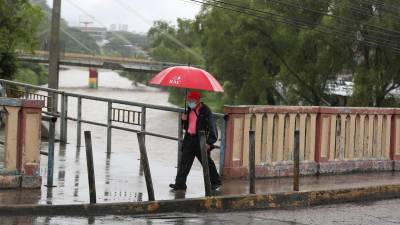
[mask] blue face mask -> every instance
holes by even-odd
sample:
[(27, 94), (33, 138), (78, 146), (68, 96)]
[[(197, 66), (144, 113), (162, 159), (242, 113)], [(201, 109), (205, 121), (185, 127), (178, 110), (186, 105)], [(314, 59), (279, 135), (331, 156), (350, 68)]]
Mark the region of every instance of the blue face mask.
[(195, 109), (196, 105), (197, 105), (196, 102), (192, 101), (190, 101), (189, 100), (188, 105), (191, 109)]

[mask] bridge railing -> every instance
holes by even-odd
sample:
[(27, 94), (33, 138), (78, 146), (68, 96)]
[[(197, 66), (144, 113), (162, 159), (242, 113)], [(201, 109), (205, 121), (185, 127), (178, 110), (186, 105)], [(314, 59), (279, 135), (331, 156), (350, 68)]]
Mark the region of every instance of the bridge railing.
[[(88, 66), (96, 68), (105, 68), (118, 70), (135, 71), (149, 71), (153, 72), (160, 71), (165, 68), (173, 66), (180, 66), (185, 64), (174, 63), (170, 62), (163, 62), (146, 59), (142, 59), (125, 57), (108, 56), (100, 55), (95, 55), (76, 53), (61, 53), (60, 56), (60, 63), (64, 65), (79, 66)], [(18, 56), (20, 60), (24, 60), (32, 62), (36, 62), (47, 63), (48, 61), (49, 52), (43, 51), (35, 51), (34, 53), (22, 51), (18, 51)]]
[(331, 173), (339, 173), (353, 171), (386, 170), (393, 170), (400, 159), (400, 110), (393, 108), (358, 108), (281, 106), (225, 106), (225, 112), (229, 117), (227, 128), (226, 154), (224, 172), (226, 176), (238, 177), (246, 176), (248, 169), (249, 141), (248, 134), (250, 129), (255, 131), (255, 161), (257, 177), (288, 176), (293, 174), (294, 131), (299, 129), (299, 148), (302, 174)]
[[(59, 130), (61, 143), (67, 143), (68, 135), (68, 121), (75, 121), (77, 124), (76, 128), (77, 134), (76, 138), (77, 146), (81, 147), (82, 128), (82, 124), (88, 124), (107, 128), (107, 154), (111, 153), (112, 144), (112, 129), (121, 130), (136, 133), (140, 132), (146, 135), (174, 141), (178, 141), (178, 149), (181, 149), (183, 138), (183, 130), (180, 118), (184, 110), (183, 108), (171, 107), (141, 103), (123, 100), (72, 93), (54, 89), (38, 86), (12, 81), (0, 79), (0, 83), (2, 87), (3, 91), (6, 96), (11, 94), (15, 97), (27, 99), (36, 99), (45, 100), (45, 106), (42, 113), (59, 118), (60, 123)], [(148, 118), (147, 114), (148, 110), (157, 110), (176, 113), (178, 123), (177, 130), (175, 135), (169, 134), (167, 135), (160, 132), (152, 132), (145, 128)], [(94, 120), (86, 119), (83, 109), (83, 105), (84, 101), (97, 101), (107, 105), (106, 117), (106, 121), (99, 122)], [(220, 171), (222, 171), (225, 146), (225, 126), (226, 124), (224, 114), (214, 113), (220, 132), (220, 145), (215, 146), (220, 149)], [(70, 116), (72, 111), (69, 107), (71, 101), (76, 101), (76, 108), (72, 110), (77, 116)], [(53, 110), (52, 105), (52, 101), (56, 101), (57, 108)], [(180, 158), (180, 151), (177, 151), (178, 163)]]

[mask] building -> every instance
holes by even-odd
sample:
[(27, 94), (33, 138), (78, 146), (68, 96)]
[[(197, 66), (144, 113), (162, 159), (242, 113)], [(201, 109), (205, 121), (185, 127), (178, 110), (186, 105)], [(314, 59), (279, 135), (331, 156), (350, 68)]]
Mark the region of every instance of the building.
[(80, 31), (86, 33), (90, 36), (94, 38), (95, 40), (99, 42), (103, 42), (106, 38), (106, 36), (107, 28), (103, 27), (74, 27)]
[(117, 31), (117, 25), (115, 24), (111, 24), (110, 27), (110, 31)]
[(126, 24), (119, 24), (119, 29), (117, 30), (122, 31), (126, 31), (124, 32), (128, 31), (128, 25)]
[(128, 30), (128, 25), (126, 24), (111, 24), (110, 27), (110, 31), (123, 31), (127, 32)]

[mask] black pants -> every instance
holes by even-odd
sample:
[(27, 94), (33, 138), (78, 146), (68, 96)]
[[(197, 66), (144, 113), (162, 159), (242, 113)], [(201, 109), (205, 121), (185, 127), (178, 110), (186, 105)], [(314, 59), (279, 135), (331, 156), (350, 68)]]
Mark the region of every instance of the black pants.
[[(186, 183), (187, 177), (189, 173), (193, 163), (195, 156), (200, 162), (202, 162), (200, 146), (200, 142), (198, 136), (185, 135), (183, 142), (182, 151), (182, 155), (181, 162), (179, 166), (175, 182), (178, 185), (185, 185)], [(211, 184), (221, 184), (220, 178), (213, 160), (211, 158), (208, 152), (208, 161), (210, 177)]]

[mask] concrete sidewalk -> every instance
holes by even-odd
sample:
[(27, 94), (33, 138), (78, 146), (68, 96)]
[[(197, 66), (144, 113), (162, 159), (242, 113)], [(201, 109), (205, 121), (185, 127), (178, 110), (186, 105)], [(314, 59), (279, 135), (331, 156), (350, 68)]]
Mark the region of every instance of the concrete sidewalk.
[[(129, 140), (124, 133), (116, 135), (114, 144), (118, 146), (109, 157), (106, 153), (104, 133), (98, 131), (92, 134), (94, 154), (94, 166), (96, 181), (97, 203), (133, 202), (148, 201), (147, 192), (144, 174), (140, 168), (139, 153), (135, 136)], [(47, 156), (41, 156), (41, 164), (42, 186), (41, 190), (0, 190), (0, 205), (21, 204), (50, 205), (69, 204), (82, 204), (89, 203), (89, 193), (86, 162), (85, 147), (76, 148), (73, 139), (70, 144), (64, 145), (56, 144), (55, 149), (54, 188), (46, 188), (47, 172)], [(204, 197), (204, 186), (201, 166), (196, 159), (188, 179), (188, 190), (175, 192), (171, 191), (167, 184), (174, 182), (176, 172), (176, 147), (176, 142), (168, 142), (148, 136), (146, 140), (149, 144), (147, 148), (152, 176), (154, 191), (156, 200), (165, 200), (189, 198), (199, 198)], [(300, 177), (300, 191), (314, 191), (353, 188), (361, 188), (382, 185), (400, 184), (400, 172), (377, 172), (373, 173), (363, 173), (340, 175)], [(273, 178), (269, 179), (259, 179), (256, 183), (256, 194), (272, 194), (292, 191), (292, 178)], [(213, 196), (227, 196), (249, 194), (248, 180), (224, 180), (223, 185), (219, 190), (213, 192)], [(219, 151), (213, 151), (213, 157), (218, 167)], [(43, 142), (42, 151), (47, 151), (47, 143)], [(90, 130), (91, 126), (83, 126), (85, 130)]]
[[(45, 187), (46, 177), (43, 177), (43, 185), (41, 190), (25, 190), (21, 191), (11, 190), (0, 190), (0, 205), (21, 204), (36, 204), (40, 205), (55, 204), (83, 204), (89, 202), (89, 197), (86, 170), (79, 170), (58, 171), (55, 182), (57, 186), (49, 189)], [(309, 176), (300, 178), (300, 191), (318, 191), (333, 190), (353, 188), (363, 188), (382, 185), (391, 185), (400, 184), (400, 172), (373, 172), (369, 173), (360, 173), (341, 175)], [(136, 184), (127, 178), (126, 180), (109, 177), (107, 182), (98, 182), (103, 175), (97, 172), (96, 176), (97, 202), (102, 203), (128, 202), (147, 201), (147, 192), (143, 174), (139, 174), (135, 179)], [(204, 197), (204, 188), (200, 168), (194, 168), (188, 183), (188, 189), (185, 191), (171, 191), (168, 186), (170, 179), (162, 178), (157, 176), (153, 177), (153, 181), (156, 200), (165, 200)], [(293, 190), (293, 182), (292, 178), (271, 178), (256, 180), (256, 194), (271, 194), (289, 192)], [(249, 194), (249, 186), (247, 180), (231, 179), (225, 179), (222, 186), (218, 190), (211, 192), (213, 196), (235, 196)]]

